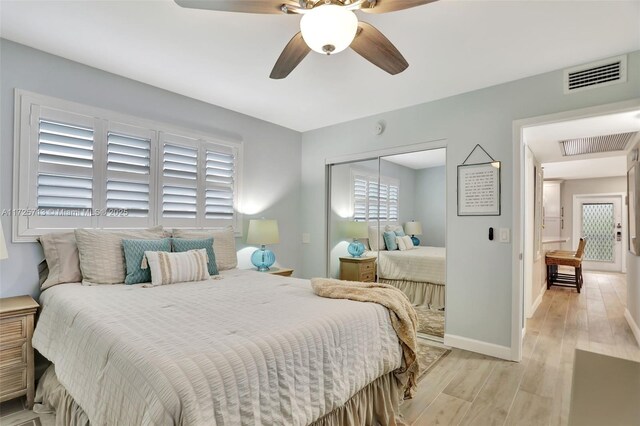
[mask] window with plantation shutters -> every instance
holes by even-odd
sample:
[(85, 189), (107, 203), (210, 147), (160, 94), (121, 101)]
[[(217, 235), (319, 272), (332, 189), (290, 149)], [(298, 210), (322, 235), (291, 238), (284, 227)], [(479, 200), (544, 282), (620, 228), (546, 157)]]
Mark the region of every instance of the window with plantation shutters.
[(397, 222), (399, 217), (399, 185), (396, 179), (381, 176), (353, 173), (353, 187), (352, 195), (354, 216), (354, 221), (372, 221)]
[(107, 134), (107, 168), (106, 191), (106, 213), (113, 216), (122, 211), (127, 211), (127, 217), (149, 217), (150, 211), (151, 144), (151, 140), (122, 133), (110, 131)]
[(70, 215), (76, 213), (80, 215), (89, 215), (93, 205), (93, 166), (94, 132), (92, 128), (50, 120), (40, 119), (38, 123), (38, 152), (37, 159), (38, 163), (37, 184), (37, 207), (41, 214), (55, 216)]
[(144, 228), (156, 225), (191, 228), (229, 226), (240, 230), (241, 216), (237, 211), (241, 173), (242, 143), (223, 140), (172, 126), (27, 92), (16, 89), (16, 110), (17, 136), (14, 148), (19, 166), (15, 168), (13, 215), (14, 241), (33, 241), (38, 236), (50, 232), (81, 227), (96, 228)]

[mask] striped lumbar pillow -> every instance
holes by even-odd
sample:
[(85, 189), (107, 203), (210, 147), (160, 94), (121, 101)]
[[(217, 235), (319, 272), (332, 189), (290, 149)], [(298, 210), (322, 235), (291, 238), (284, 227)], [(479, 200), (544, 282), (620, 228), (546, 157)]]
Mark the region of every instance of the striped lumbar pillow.
[(205, 249), (174, 253), (158, 251), (145, 251), (142, 267), (147, 266), (151, 271), (151, 283), (155, 286), (182, 282), (210, 280), (207, 263), (208, 263), (208, 256)]

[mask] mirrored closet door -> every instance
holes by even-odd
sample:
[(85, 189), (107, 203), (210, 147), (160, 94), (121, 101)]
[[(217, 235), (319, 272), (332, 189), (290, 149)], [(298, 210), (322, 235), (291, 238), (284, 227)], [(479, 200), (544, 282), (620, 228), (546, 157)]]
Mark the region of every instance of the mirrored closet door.
[(445, 171), (446, 151), (441, 148), (328, 166), (330, 170), (329, 255), (328, 273), (330, 277), (356, 281), (376, 281), (393, 285), (405, 293), (416, 309), (420, 322), (419, 331), (422, 335), (442, 341), (444, 333), (446, 250), (445, 245), (446, 213), (446, 175)]

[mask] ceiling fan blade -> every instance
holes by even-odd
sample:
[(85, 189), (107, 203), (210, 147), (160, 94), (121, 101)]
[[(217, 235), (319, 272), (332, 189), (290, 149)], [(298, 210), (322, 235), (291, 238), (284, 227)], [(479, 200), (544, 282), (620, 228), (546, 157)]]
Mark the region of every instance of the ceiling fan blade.
[(376, 0), (373, 7), (368, 7), (365, 1), (361, 9), (363, 12), (370, 13), (384, 13), (407, 9), (437, 1), (438, 0)]
[(400, 73), (406, 69), (409, 64), (397, 49), (381, 32), (371, 25), (365, 22), (359, 22), (357, 34), (350, 47), (360, 55), (375, 65), (392, 75)]
[(287, 77), (307, 55), (311, 50), (303, 39), (301, 32), (298, 32), (289, 42), (281, 53), (272, 70), (270, 76), (273, 79), (282, 79)]
[(283, 13), (281, 7), (283, 5), (299, 7), (299, 2), (295, 0), (174, 0), (177, 5), (186, 8), (200, 9), (231, 12), (253, 13), (260, 14), (278, 14)]

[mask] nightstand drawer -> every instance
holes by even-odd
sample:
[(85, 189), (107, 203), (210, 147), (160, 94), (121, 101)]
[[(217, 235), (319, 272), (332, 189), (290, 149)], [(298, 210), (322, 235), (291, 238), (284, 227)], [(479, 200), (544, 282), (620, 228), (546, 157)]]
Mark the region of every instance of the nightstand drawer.
[(363, 282), (373, 282), (374, 280), (374, 273), (372, 272), (361, 273), (360, 280)]
[(27, 344), (26, 340), (0, 344), (0, 369), (9, 366), (19, 364), (26, 364), (27, 360)]
[(375, 263), (373, 262), (366, 262), (368, 263), (364, 263), (360, 264), (360, 270), (363, 274), (369, 271), (373, 271), (374, 269)]
[(26, 324), (27, 318), (23, 314), (23, 316), (1, 319), (0, 322), (0, 343), (5, 342), (22, 339), (26, 338)]
[(0, 369), (0, 382), (2, 386), (0, 388), (0, 397), (24, 390), (27, 388), (27, 369), (26, 366), (22, 368), (6, 368)]

